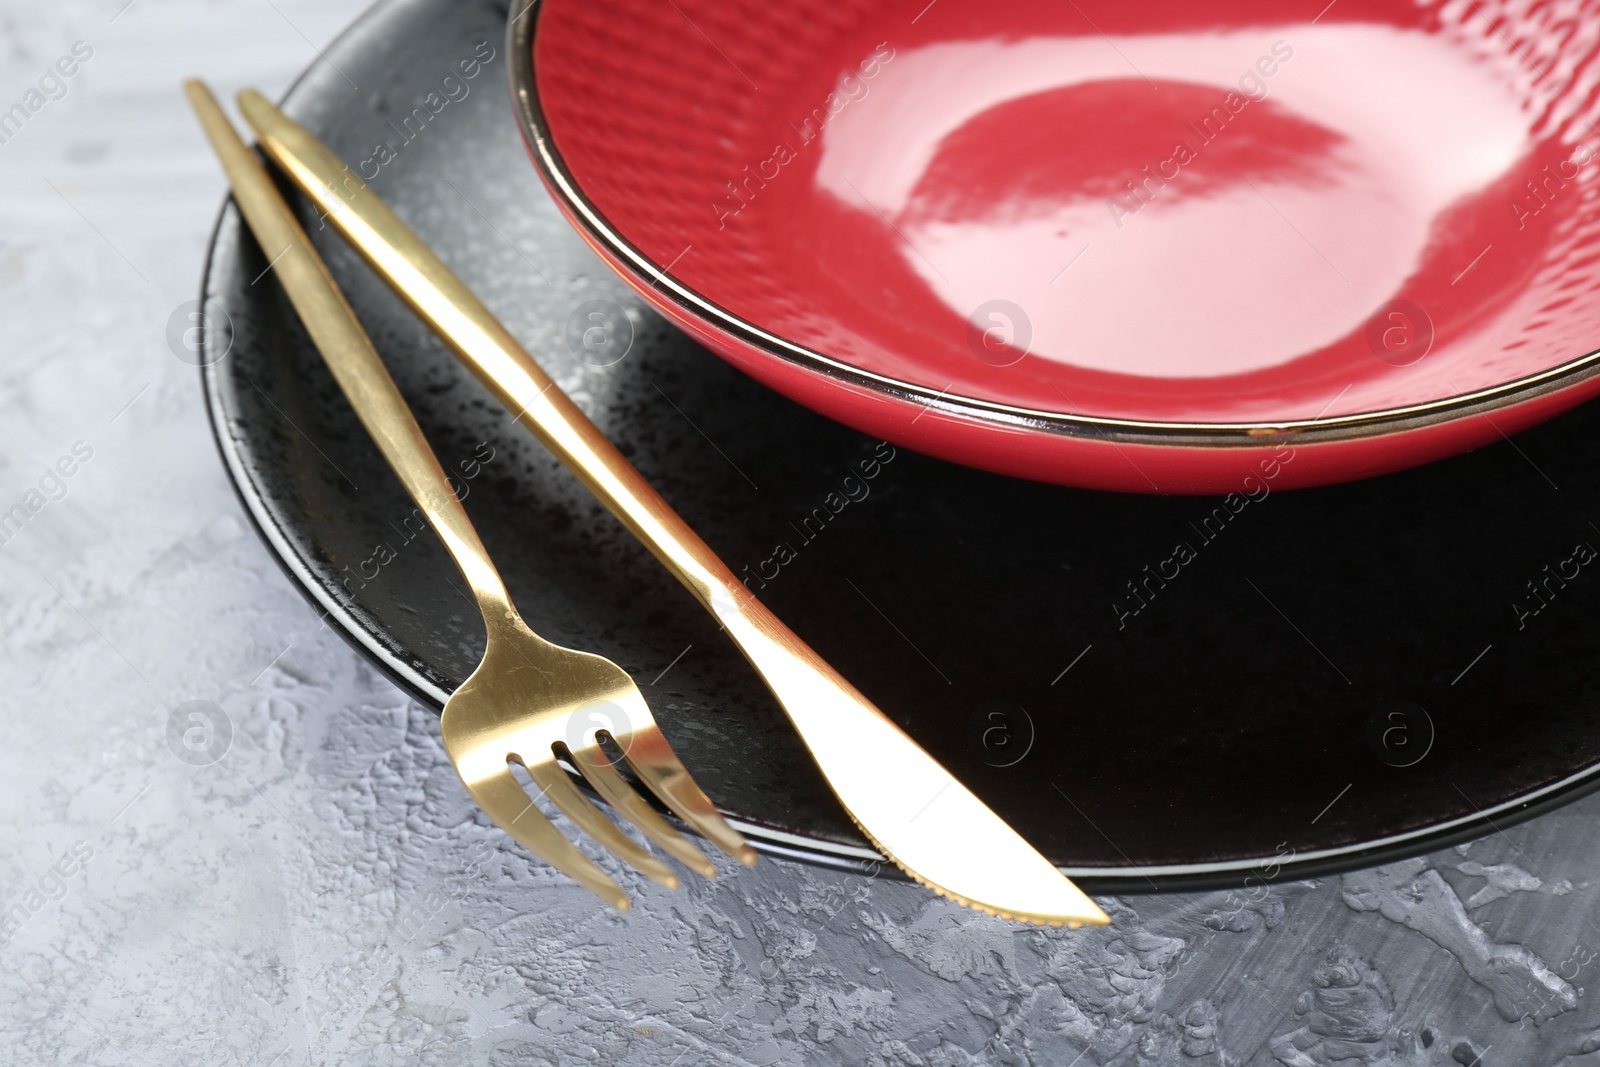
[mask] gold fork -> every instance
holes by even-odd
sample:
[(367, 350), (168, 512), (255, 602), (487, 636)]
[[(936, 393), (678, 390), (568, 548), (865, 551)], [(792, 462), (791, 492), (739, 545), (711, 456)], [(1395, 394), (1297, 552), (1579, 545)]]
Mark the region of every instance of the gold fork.
[(509, 762), (519, 763), (545, 797), (590, 836), (654, 880), (673, 888), (678, 880), (670, 867), (634, 842), (584, 796), (557, 760), (565, 756), (612, 806), (681, 863), (710, 878), (715, 870), (699, 849), (668, 824), (623, 777), (602, 746), (602, 738), (614, 742), (639, 780), (691, 827), (745, 864), (755, 863), (755, 852), (719, 814), (673, 753), (632, 678), (609, 659), (549, 643), (528, 629), (417, 423), (359, 322), (272, 181), (202, 83), (188, 81), (184, 89), (233, 186), (234, 198), (262, 248), (273, 256), (278, 278), (354, 410), (464, 575), (487, 629), (487, 647), (479, 667), (447, 700), (440, 725), (446, 750), (472, 798), (512, 837), (603, 899), (624, 910), (629, 902), (621, 888), (544, 817), (513, 775)]
[[(253, 90), (239, 93), (239, 108), (258, 136), (260, 146), (369, 264), (522, 424), (534, 433), (718, 620), (777, 698), (846, 811), (874, 844), (912, 877), (951, 899), (990, 913), (1049, 925), (1108, 924), (1103, 911), (756, 599), (714, 552), (640, 475), (437, 255), (322, 143)], [(662, 273), (655, 280), (663, 286), (677, 284)]]

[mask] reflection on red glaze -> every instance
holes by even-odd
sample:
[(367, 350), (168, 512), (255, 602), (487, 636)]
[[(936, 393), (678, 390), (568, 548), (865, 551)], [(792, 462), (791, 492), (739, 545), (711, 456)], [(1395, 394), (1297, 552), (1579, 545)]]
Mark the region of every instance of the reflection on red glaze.
[[(553, 141), (580, 187), (619, 234), (689, 289), (748, 323), (845, 364), (939, 392), (1043, 412), (1169, 422), (1275, 422), (1386, 409), (1469, 393), (1561, 365), (1597, 347), (1600, 325), (1595, 147), (1585, 142), (1597, 105), (1584, 90), (1600, 39), (1600, 12), (1557, 26), (1490, 0), (1463, 12), (1446, 5), (1346, 0), (1313, 22), (1288, 18), (1279, 4), (1228, 2), (939, 4), (912, 23), (899, 6), (863, 1), (770, 8), (751, 0), (681, 0), (677, 7), (634, 0), (544, 0), (539, 9), (535, 80)], [(636, 268), (623, 268), (642, 292), (731, 361), (806, 404), (907, 446), (1011, 474), (1131, 491), (1206, 491), (1233, 485), (1252, 464), (1251, 448), (1096, 443), (1062, 430), (950, 416), (831, 378), (819, 364), (782, 359), (669, 302)], [(1407, 466), (1478, 444), (1581, 400), (1587, 385), (1495, 415), (1357, 440), (1304, 446), (1290, 480), (1307, 485)], [(1002, 335), (1019, 350), (998, 359), (972, 339)]]
[(1239, 93), (1240, 111), (1231, 113), (1223, 104), (1228, 95), (1214, 86), (1175, 82), (1153, 85), (1139, 78), (1124, 77), (1027, 94), (991, 108), (938, 141), (938, 150), (916, 182), (906, 216), (918, 222), (1000, 220), (1052, 213), (1077, 200), (1103, 215), (1114, 202), (1124, 218), (1147, 204), (1219, 193), (1246, 180), (1331, 185), (1336, 161), (1330, 152), (1341, 136), (1278, 107), (1270, 98), (1253, 104)]

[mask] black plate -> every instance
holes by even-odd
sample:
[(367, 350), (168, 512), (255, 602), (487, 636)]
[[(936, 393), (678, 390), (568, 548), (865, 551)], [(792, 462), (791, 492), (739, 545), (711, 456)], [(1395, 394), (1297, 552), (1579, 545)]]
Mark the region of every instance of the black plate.
[[(1275, 493), (1266, 473), (1247, 499), (1157, 498), (1091, 493), (1008, 479), (889, 449), (775, 395), (687, 340), (639, 302), (571, 231), (536, 180), (507, 105), (504, 3), (395, 0), (365, 15), (290, 92), (287, 110), (328, 141), (464, 276), (620, 448), (736, 569), (777, 613), (1048, 856), (1096, 891), (1173, 888), (1333, 870), (1431, 849), (1571, 799), (1595, 785), (1600, 767), (1600, 582), (1600, 528), (1600, 410), (1579, 410), (1503, 445), (1383, 479), (1319, 490)], [(308, 208), (302, 214), (446, 465), (461, 473), (470, 512), (531, 626), (554, 640), (610, 656), (636, 676), (678, 752), (707, 791), (766, 848), (845, 866), (872, 858), (755, 676), (691, 598), (464, 372)], [(441, 547), (406, 523), (413, 508), (348, 409), (230, 205), (215, 234), (204, 290), (211, 321), (203, 382), (221, 451), (248, 511), (291, 577), (367, 657), (435, 708), (478, 661), (483, 632)]]

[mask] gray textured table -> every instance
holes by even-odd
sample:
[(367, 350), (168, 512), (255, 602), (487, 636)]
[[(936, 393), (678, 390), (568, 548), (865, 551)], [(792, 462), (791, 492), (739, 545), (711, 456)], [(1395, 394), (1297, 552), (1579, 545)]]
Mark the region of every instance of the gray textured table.
[[(49, 5), (0, 2), (0, 110), (22, 102), (30, 116), (0, 149), (0, 513), (23, 503), (27, 522), (0, 529), (0, 664), (8, 742), (0, 751), (0, 1061), (19, 1064), (928, 1064), (1369, 1064), (1600, 1065), (1600, 1010), (1584, 992), (1600, 965), (1590, 802), (1426, 859), (1313, 883), (1268, 884), (1250, 892), (1106, 899), (1115, 925), (1098, 931), (1040, 931), (974, 915), (913, 888), (772, 862), (670, 894), (606, 862), (639, 904), (625, 916), (604, 911), (475, 817), (438, 744), (435, 719), (375, 674), (318, 622), (246, 527), (210, 442), (193, 369), (173, 356), (165, 339), (173, 312), (192, 296), (223, 183), (177, 92), (180, 76), (200, 73), (225, 92), (249, 83), (276, 94), (362, 6), (349, 0), (99, 0)], [(209, 737), (191, 720), (179, 709), (199, 699), (223, 709)]]

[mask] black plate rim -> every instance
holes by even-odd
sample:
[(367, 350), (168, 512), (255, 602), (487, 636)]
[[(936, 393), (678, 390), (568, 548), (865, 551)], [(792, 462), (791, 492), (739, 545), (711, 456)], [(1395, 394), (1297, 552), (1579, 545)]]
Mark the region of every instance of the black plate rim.
[[(1600, 788), (1600, 762), (1513, 800), (1432, 826), (1346, 846), (1298, 854), (1287, 861), (1276, 855), (1211, 863), (1105, 867), (1059, 867), (1088, 890), (1100, 893), (1145, 893), (1230, 888), (1252, 881), (1259, 883), (1319, 877), (1404, 859), (1484, 836), (1566, 805)], [(218, 368), (227, 355), (215, 353), (217, 331), (206, 331), (198, 370), (208, 423), (228, 478), (249, 522), (293, 586), (344, 641), (400, 689), (438, 713), (449, 696), (381, 644), (353, 613), (342, 606), (278, 527), (260, 489), (227, 429)], [(871, 849), (804, 837), (733, 817), (729, 819), (764, 854), (877, 877), (899, 878), (899, 871)], [(240, 223), (232, 196), (223, 202), (211, 232), (201, 278), (200, 301), (203, 308), (216, 298), (214, 278), (223, 227)], [(336, 37), (333, 48), (380, 14), (395, 0), (378, 0)], [(293, 96), (311, 72), (309, 67), (285, 90), (284, 101)]]

